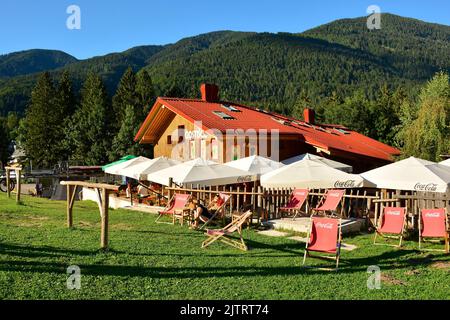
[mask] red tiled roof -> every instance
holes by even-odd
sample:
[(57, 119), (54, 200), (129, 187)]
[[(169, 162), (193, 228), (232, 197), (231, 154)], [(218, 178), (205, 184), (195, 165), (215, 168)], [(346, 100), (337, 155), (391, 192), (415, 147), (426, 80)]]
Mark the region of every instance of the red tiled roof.
[[(306, 143), (327, 150), (333, 149), (380, 159), (391, 161), (393, 155), (399, 155), (400, 151), (397, 149), (339, 125), (311, 125), (303, 121), (258, 109), (234, 103), (226, 102), (207, 102), (203, 100), (193, 99), (167, 98), (158, 98), (158, 99), (136, 136), (134, 141), (139, 141), (150, 128), (152, 114), (163, 105), (175, 113), (185, 118), (190, 121), (202, 121), (203, 130), (216, 129), (224, 132), (228, 129), (241, 129), (245, 130), (252, 129), (258, 130), (263, 129), (278, 129), (280, 135), (290, 134), (302, 136)], [(219, 111), (233, 117), (235, 119), (223, 119), (212, 112)], [(225, 104), (234, 107), (239, 110), (239, 112), (227, 110), (223, 105)]]

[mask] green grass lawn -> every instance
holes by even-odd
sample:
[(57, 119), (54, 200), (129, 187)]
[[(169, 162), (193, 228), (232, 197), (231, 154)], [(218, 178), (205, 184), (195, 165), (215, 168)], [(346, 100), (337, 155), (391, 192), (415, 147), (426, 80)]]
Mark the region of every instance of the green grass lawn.
[[(90, 202), (76, 202), (74, 210), (74, 229), (70, 230), (65, 227), (65, 202), (60, 202), (24, 197), (22, 205), (18, 206), (4, 194), (0, 192), (0, 299), (448, 299), (450, 291), (450, 257), (440, 253), (422, 253), (417, 251), (418, 241), (406, 241), (403, 249), (371, 245), (373, 235), (360, 235), (344, 238), (344, 242), (359, 246), (355, 251), (342, 251), (340, 270), (336, 273), (300, 267), (304, 251), (304, 244), (282, 237), (277, 238), (260, 235), (252, 230), (245, 230), (244, 235), (250, 248), (247, 253), (221, 244), (213, 244), (209, 249), (201, 249), (201, 244), (205, 237), (202, 232), (190, 230), (186, 227), (154, 223), (155, 215), (123, 210), (111, 210), (110, 215), (110, 250), (106, 252), (99, 251), (100, 231), (100, 219), (97, 204)], [(81, 269), (81, 290), (70, 290), (66, 289), (67, 269), (71, 265), (78, 265)], [(368, 290), (367, 285), (369, 265), (379, 265), (382, 273), (382, 284), (380, 290)], [(309, 264), (327, 264), (327, 261), (308, 259)]]

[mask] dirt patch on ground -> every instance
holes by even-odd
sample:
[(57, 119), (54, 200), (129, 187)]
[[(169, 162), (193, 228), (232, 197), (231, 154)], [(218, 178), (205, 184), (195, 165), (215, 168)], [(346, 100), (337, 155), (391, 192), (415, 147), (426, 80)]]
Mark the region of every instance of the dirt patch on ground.
[(431, 268), (432, 267), (437, 269), (446, 270), (450, 271), (450, 261), (439, 261), (431, 264)]
[(405, 272), (405, 275), (411, 276), (420, 274), (421, 272), (420, 270), (416, 269), (411, 269), (413, 270), (409, 270)]
[(28, 215), (24, 217), (28, 218), (26, 219), (41, 221), (49, 220), (49, 217), (42, 216)]
[(416, 266), (422, 265), (442, 270), (450, 270), (450, 261), (433, 261), (434, 256), (432, 254), (428, 254), (428, 255), (418, 258), (410, 259), (406, 262), (411, 265)]
[(133, 230), (133, 227), (124, 223), (117, 223), (119, 224), (115, 224), (111, 225), (111, 228), (115, 230), (123, 230), (128, 231)]
[(32, 228), (33, 227), (42, 227), (42, 223), (33, 222), (29, 222), (23, 221), (25, 222), (20, 222), (16, 224), (17, 226), (22, 227)]
[(95, 223), (93, 223), (85, 221), (79, 221), (77, 224), (81, 227), (94, 227), (95, 225)]
[(381, 281), (387, 284), (394, 285), (406, 285), (406, 282), (402, 281), (391, 276), (390, 275), (382, 274), (381, 277)]

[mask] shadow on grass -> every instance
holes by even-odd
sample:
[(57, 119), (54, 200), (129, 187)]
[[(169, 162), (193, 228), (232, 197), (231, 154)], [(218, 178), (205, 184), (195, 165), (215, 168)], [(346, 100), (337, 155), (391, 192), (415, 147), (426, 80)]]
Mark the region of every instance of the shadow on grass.
[[(114, 254), (124, 254), (132, 256), (139, 256), (146, 257), (151, 256), (174, 257), (211, 257), (216, 258), (243, 257), (247, 259), (266, 257), (269, 258), (280, 258), (299, 257), (303, 252), (297, 244), (268, 245), (249, 240), (245, 242), (250, 245), (251, 251), (246, 252), (235, 250), (235, 253), (211, 253), (210, 248), (204, 249), (200, 248), (200, 241), (198, 249), (195, 253), (176, 253), (146, 252), (137, 252), (118, 250), (111, 248), (105, 251), (100, 249), (86, 250), (62, 249), (48, 246), (34, 247), (15, 245), (4, 243), (0, 243), (0, 254), (26, 258), (55, 257), (63, 257), (72, 258), (77, 256), (84, 257), (94, 256), (105, 253)], [(269, 249), (276, 252), (285, 252), (289, 254), (275, 254), (268, 252), (258, 252), (252, 250), (257, 249)]]
[[(301, 254), (297, 253), (298, 260), (294, 260), (295, 265), (289, 266), (244, 266), (240, 265), (225, 267), (207, 267), (203, 266), (193, 267), (156, 267), (98, 264), (79, 264), (83, 275), (104, 276), (144, 277), (159, 278), (190, 278), (233, 277), (243, 276), (247, 277), (307, 275), (325, 273), (330, 272), (318, 269), (301, 267)], [(383, 253), (376, 256), (343, 260), (338, 274), (349, 274), (366, 271), (369, 265), (377, 265), (383, 270), (396, 270), (420, 265), (427, 266), (433, 263), (446, 260), (442, 260), (437, 256), (414, 257), (414, 259), (401, 259), (407, 255), (411, 255), (415, 251), (407, 250), (396, 250)], [(100, 250), (74, 250), (58, 249), (49, 247), (33, 248), (1, 244), (0, 249), (1, 254), (35, 258), (41, 257), (70, 256), (86, 256), (100, 254)], [(0, 264), (0, 270), (10, 272), (57, 273), (65, 273), (68, 264), (56, 262), (3, 260)], [(173, 256), (177, 257), (182, 255), (168, 253), (155, 255)], [(198, 255), (194, 254), (188, 254), (184, 256), (204, 256), (201, 250)], [(227, 257), (227, 255), (213, 255), (214, 259)], [(121, 253), (114, 250), (110, 250), (106, 253)], [(307, 261), (309, 266), (314, 259), (310, 258)], [(243, 259), (252, 258), (244, 254)], [(315, 262), (312, 266), (318, 266)], [(321, 266), (329, 266), (325, 263)], [(246, 262), (242, 260), (241, 264)]]

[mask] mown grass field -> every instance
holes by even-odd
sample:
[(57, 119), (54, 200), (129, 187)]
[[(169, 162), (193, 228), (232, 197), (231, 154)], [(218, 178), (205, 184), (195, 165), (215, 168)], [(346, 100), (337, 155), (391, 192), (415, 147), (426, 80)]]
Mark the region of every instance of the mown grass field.
[[(74, 209), (74, 229), (70, 230), (65, 227), (65, 203), (24, 197), (22, 205), (18, 206), (4, 194), (0, 192), (0, 299), (224, 299), (449, 299), (450, 289), (450, 257), (440, 253), (422, 253), (417, 250), (417, 241), (406, 241), (404, 249), (371, 245), (372, 235), (360, 235), (344, 238), (344, 242), (358, 246), (355, 251), (342, 251), (341, 269), (336, 273), (301, 267), (304, 244), (282, 237), (269, 237), (258, 234), (253, 230), (244, 230), (245, 237), (251, 250), (244, 252), (217, 243), (206, 249), (199, 248), (205, 237), (202, 232), (190, 230), (186, 227), (158, 224), (154, 223), (155, 215), (123, 210), (113, 210), (110, 214), (110, 250), (106, 252), (99, 251), (100, 228), (98, 206), (93, 202), (77, 202)], [(69, 265), (78, 265), (81, 269), (81, 290), (68, 290), (66, 286), (67, 270)], [(367, 267), (378, 264), (382, 273), (381, 290), (371, 290), (367, 289)], [(309, 264), (327, 264), (327, 261), (308, 259)]]

